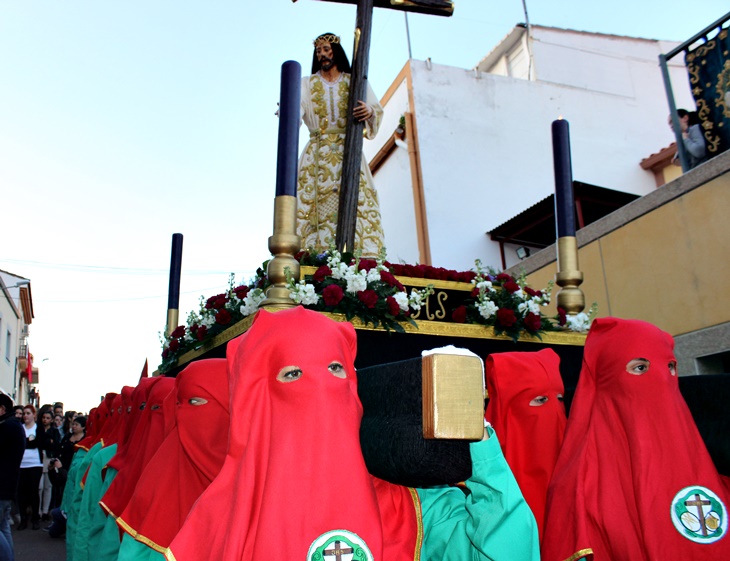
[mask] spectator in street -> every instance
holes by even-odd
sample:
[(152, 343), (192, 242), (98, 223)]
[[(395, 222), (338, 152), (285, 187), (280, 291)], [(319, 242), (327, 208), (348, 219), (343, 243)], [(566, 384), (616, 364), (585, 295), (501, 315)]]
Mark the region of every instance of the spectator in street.
[(63, 436), (67, 435), (67, 434), (71, 433), (71, 425), (75, 418), (79, 416), (76, 411), (68, 411), (64, 413), (63, 432)]
[(63, 415), (55, 415), (53, 421), (55, 427), (58, 431), (60, 435), (62, 439), (65, 433), (64, 428), (64, 419)]
[(20, 467), (20, 475), (18, 485), (18, 504), (21, 517), (21, 521), (18, 527), (19, 531), (27, 528), (29, 519), (34, 530), (40, 529), (39, 503), (39, 486), (41, 477), (43, 473), (43, 465), (41, 459), (41, 450), (38, 446), (39, 442), (35, 420), (36, 409), (30, 404), (23, 407), (23, 426), (25, 433), (25, 450)]
[(42, 455), (43, 473), (39, 483), (39, 493), (40, 515), (42, 520), (50, 520), (50, 509), (56, 505), (52, 504), (53, 494), (53, 488), (48, 473), (48, 466), (51, 460), (57, 458), (60, 452), (61, 436), (53, 421), (53, 415), (52, 410), (48, 410), (42, 414), (40, 421), (40, 428), (38, 431), (39, 444), (38, 445)]
[(25, 447), (25, 434), (21, 424), (14, 415), (12, 399), (4, 393), (0, 393), (0, 448), (1, 452), (0, 457), (0, 561), (14, 561), (14, 551), (10, 523), (11, 509), (17, 490), (20, 466)]
[(17, 405), (13, 407), (13, 413), (16, 418), (22, 423), (23, 413), (23, 406), (19, 405)]

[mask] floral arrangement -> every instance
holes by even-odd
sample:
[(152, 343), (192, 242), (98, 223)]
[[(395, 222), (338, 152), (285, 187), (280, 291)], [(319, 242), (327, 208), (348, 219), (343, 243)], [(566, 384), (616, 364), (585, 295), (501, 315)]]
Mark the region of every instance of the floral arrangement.
[[(288, 276), (287, 283), (292, 301), (313, 310), (344, 314), (348, 321), (356, 317), (366, 324), (401, 332), (405, 322), (418, 326), (412, 316), (419, 311), (433, 290), (431, 285), (422, 290), (411, 289), (410, 294), (396, 276), (470, 283), (474, 286), (469, 297), (449, 313), (451, 322), (479, 324), (493, 327), (496, 334), (508, 336), (517, 341), (523, 332), (539, 337), (541, 332), (559, 330), (586, 331), (596, 312), (595, 303), (590, 312), (569, 316), (561, 308), (553, 319), (542, 314), (551, 299), (552, 283), (544, 290), (535, 290), (526, 285), (525, 275), (515, 278), (507, 274), (484, 269), (477, 259), (475, 270), (462, 272), (423, 265), (391, 264), (382, 255), (376, 259), (364, 259), (332, 248), (320, 255), (304, 250), (295, 256), (301, 265), (315, 267), (317, 271), (301, 280)], [(257, 271), (253, 280), (246, 284), (237, 284), (231, 274), (226, 292), (207, 298), (201, 297), (199, 310), (188, 315), (186, 325), (179, 326), (168, 336), (161, 337), (163, 349), (159, 370), (163, 373), (173, 368), (181, 355), (202, 345), (216, 335), (257, 311), (265, 298), (265, 291), (270, 284), (266, 274), (267, 261)]]
[(327, 252), (314, 257), (314, 262), (319, 264), (316, 272), (297, 282), (292, 277), (287, 278), (292, 301), (314, 310), (345, 314), (348, 321), (356, 317), (366, 324), (371, 324), (376, 328), (381, 326), (388, 330), (403, 332), (402, 322), (408, 322), (415, 326), (417, 325), (410, 317), (412, 312), (420, 310), (422, 304), (432, 291), (430, 287), (423, 290), (412, 289), (410, 295), (389, 269), (382, 254), (377, 260), (361, 259), (356, 255), (346, 260), (336, 249), (332, 248)]
[(476, 260), (476, 272), (471, 282), (474, 286), (470, 298), (463, 304), (452, 311), (451, 320), (457, 323), (476, 323), (493, 327), (497, 335), (506, 335), (517, 341), (521, 333), (525, 332), (539, 337), (539, 332), (556, 330), (555, 325), (552, 320), (542, 314), (542, 309), (551, 302), (552, 282), (543, 290), (535, 290), (527, 286), (524, 276), (515, 278), (508, 274), (482, 270), (481, 262)]

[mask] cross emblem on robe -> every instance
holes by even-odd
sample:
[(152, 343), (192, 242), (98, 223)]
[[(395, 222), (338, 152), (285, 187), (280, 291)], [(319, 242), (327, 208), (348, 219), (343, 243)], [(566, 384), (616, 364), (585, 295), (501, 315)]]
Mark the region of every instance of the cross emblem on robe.
[(684, 502), (685, 505), (688, 509), (693, 506), (697, 508), (698, 519), (701, 526), (702, 533), (703, 537), (708, 535), (707, 525), (705, 519), (705, 517), (702, 506), (708, 506), (712, 503), (708, 500), (703, 500), (699, 494), (695, 494), (693, 500), (689, 500)]
[(354, 553), (354, 549), (349, 547), (342, 548), (341, 543), (338, 539), (334, 543), (334, 549), (327, 549), (322, 552), (324, 557), (335, 557), (336, 561), (342, 561), (342, 554), (350, 554)]

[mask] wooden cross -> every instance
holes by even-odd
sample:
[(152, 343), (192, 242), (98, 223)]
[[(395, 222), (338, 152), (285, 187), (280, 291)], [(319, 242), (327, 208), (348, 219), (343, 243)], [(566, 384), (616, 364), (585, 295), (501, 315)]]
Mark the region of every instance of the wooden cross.
[(684, 503), (686, 507), (694, 506), (697, 507), (698, 513), (698, 517), (701, 527), (703, 537), (708, 535), (706, 522), (702, 506), (710, 505), (712, 503), (708, 500), (702, 500), (699, 494), (694, 495), (694, 500), (686, 501)]
[(323, 552), (323, 556), (328, 557), (334, 556), (336, 559), (336, 561), (342, 561), (342, 555), (354, 553), (354, 549), (350, 548), (342, 548), (340, 541), (336, 540), (334, 543), (334, 549), (324, 550)]
[(453, 15), (453, 2), (449, 0), (320, 0), (340, 3), (357, 4), (355, 38), (349, 95), (348, 112), (339, 198), (338, 221), (336, 232), (336, 246), (339, 251), (352, 251), (355, 247), (355, 237), (364, 123), (356, 121), (351, 116), (357, 101), (366, 99), (366, 87), (373, 8), (378, 7), (432, 15), (449, 16)]

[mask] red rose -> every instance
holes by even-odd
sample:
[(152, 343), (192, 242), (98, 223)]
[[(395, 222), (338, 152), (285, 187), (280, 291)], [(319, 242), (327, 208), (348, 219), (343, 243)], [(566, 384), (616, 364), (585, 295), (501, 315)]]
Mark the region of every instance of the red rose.
[(374, 260), (370, 259), (361, 259), (358, 264), (358, 270), (363, 270), (368, 271), (376, 267), (378, 263)]
[(496, 281), (502, 282), (513, 281), (512, 277), (508, 274), (504, 273), (501, 273), (496, 276)]
[(221, 309), (215, 316), (215, 322), (221, 325), (226, 325), (230, 322), (232, 318), (230, 313), (225, 309)]
[(331, 284), (323, 289), (322, 295), (325, 305), (333, 307), (340, 303), (344, 296), (342, 289), (339, 285), (335, 284)]
[(198, 340), (201, 341), (206, 337), (207, 333), (207, 327), (203, 325), (198, 328), (196, 333), (195, 335)]
[(400, 291), (404, 291), (405, 289), (403, 285), (397, 280), (393, 274), (387, 271), (383, 270), (380, 273), (381, 280), (390, 286), (397, 288)]
[(528, 294), (528, 295), (532, 297), (536, 296), (536, 291), (531, 288), (526, 286), (525, 288), (524, 286), (524, 292)]
[(497, 324), (503, 328), (507, 328), (511, 327), (515, 325), (517, 321), (514, 311), (512, 309), (504, 308), (500, 308), (497, 312)]
[(511, 280), (504, 283), (503, 286), (504, 289), (511, 293), (514, 293), (520, 290), (520, 286), (515, 282)]
[(321, 282), (325, 280), (325, 278), (332, 275), (332, 271), (330, 267), (324, 265), (319, 267), (316, 271), (313, 276), (313, 280), (317, 282)]
[(395, 298), (388, 296), (386, 300), (387, 305), (389, 310), (389, 313), (394, 316), (398, 316), (401, 310), (399, 305)]
[(366, 307), (370, 309), (374, 308), (378, 300), (378, 296), (376, 292), (372, 289), (368, 289), (357, 293), (358, 298)]
[(294, 257), (297, 261), (301, 263), (304, 257), (308, 256), (308, 252), (305, 250), (300, 250), (300, 251), (296, 253)]
[(529, 312), (524, 319), (524, 323), (527, 330), (532, 331), (538, 331), (541, 327), (541, 319), (539, 315)]
[(179, 338), (184, 337), (185, 333), (185, 326), (178, 326), (171, 334), (172, 339), (173, 338)]
[(466, 315), (467, 311), (465, 306), (462, 305), (453, 310), (452, 315), (452, 320), (457, 323), (465, 323), (466, 319)]
[(558, 307), (557, 312), (558, 310), (558, 321), (560, 326), (565, 326), (567, 322), (567, 313), (565, 309), (561, 307)]
[(474, 288), (473, 288), (470, 295), (472, 298), (476, 298), (478, 297), (480, 293), (480, 289), (476, 287)]
[(224, 307), (226, 302), (228, 302), (228, 299), (225, 294), (221, 294), (210, 297), (206, 302), (205, 309), (216, 309), (220, 310)]
[(164, 348), (162, 352), (162, 358), (165, 359), (169, 356), (169, 350), (168, 348)]
[(247, 295), (249, 291), (250, 290), (248, 286), (242, 285), (233, 289), (233, 291), (238, 299), (243, 300)]
[(172, 339), (169, 343), (168, 348), (170, 352), (174, 352), (178, 350), (179, 348), (179, 341), (176, 339)]

